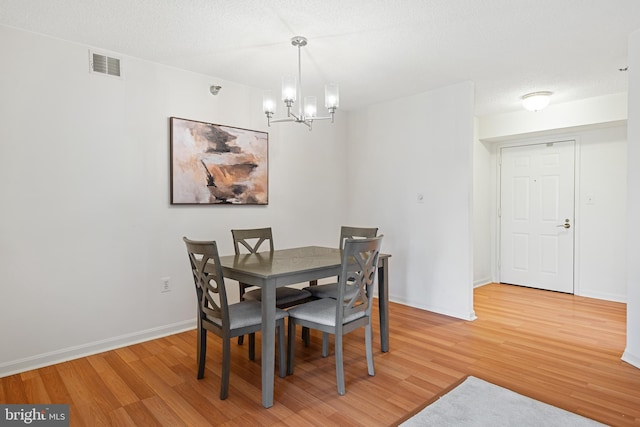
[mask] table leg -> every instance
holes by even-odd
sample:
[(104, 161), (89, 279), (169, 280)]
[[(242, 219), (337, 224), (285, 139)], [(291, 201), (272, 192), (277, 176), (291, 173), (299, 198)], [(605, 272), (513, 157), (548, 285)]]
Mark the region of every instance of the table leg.
[(381, 352), (389, 352), (389, 331), (388, 287), (388, 258), (379, 259), (378, 272), (378, 293), (379, 313), (381, 344)]
[(262, 334), (261, 338), (262, 342), (261, 356), (262, 372), (262, 403), (265, 408), (273, 407), (274, 385), (275, 342), (275, 309), (276, 307), (275, 286), (268, 284), (262, 287)]

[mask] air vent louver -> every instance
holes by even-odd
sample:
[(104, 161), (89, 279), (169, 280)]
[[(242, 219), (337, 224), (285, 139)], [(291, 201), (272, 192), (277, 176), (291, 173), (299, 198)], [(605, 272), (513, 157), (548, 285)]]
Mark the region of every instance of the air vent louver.
[(121, 75), (120, 59), (119, 59), (91, 52), (91, 71), (97, 73), (105, 74), (113, 76), (120, 77)]

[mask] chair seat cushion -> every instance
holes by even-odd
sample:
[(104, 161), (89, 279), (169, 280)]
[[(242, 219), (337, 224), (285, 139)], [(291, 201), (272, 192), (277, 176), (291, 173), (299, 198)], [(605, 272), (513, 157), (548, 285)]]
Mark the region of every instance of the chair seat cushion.
[[(310, 292), (302, 289), (287, 287), (276, 288), (276, 305), (286, 305), (307, 299), (313, 298)], [(262, 295), (262, 289), (255, 289), (245, 293), (243, 296), (245, 300), (256, 301), (261, 301)]]
[[(227, 306), (229, 309), (230, 329), (232, 330), (251, 326), (260, 325), (262, 322), (262, 310), (261, 303), (256, 301), (244, 301)], [(287, 311), (276, 308), (275, 316), (276, 320), (282, 319), (288, 316)], [(209, 319), (218, 325), (222, 325), (220, 319)]]
[[(288, 310), (288, 313), (290, 317), (320, 324), (322, 325), (335, 327), (337, 303), (336, 299), (324, 298), (299, 305)], [(365, 316), (364, 310), (347, 316), (344, 322), (345, 324)]]
[[(331, 284), (326, 284), (307, 287), (303, 289), (311, 293), (314, 297), (319, 298), (330, 298), (337, 299), (338, 291), (338, 283), (329, 283)], [(350, 299), (354, 297), (357, 292), (357, 286), (347, 284), (347, 288), (345, 294), (345, 299)]]

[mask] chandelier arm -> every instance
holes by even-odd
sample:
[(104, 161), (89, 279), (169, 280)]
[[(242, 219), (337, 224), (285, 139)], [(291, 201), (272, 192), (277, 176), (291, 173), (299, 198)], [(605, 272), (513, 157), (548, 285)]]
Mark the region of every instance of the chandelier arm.
[(280, 119), (270, 120), (270, 123), (289, 122), (294, 122), (298, 121), (298, 120), (291, 118), (282, 118)]
[(293, 117), (294, 121), (299, 122), (304, 120), (304, 116), (301, 115), (297, 116), (289, 110), (288, 113), (288, 117)]

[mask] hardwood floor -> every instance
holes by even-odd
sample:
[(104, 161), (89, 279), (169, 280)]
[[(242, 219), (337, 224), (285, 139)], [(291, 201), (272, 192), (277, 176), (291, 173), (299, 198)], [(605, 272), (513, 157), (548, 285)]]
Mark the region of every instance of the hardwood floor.
[(625, 344), (625, 305), (621, 304), (507, 285), (491, 284), (475, 290), (475, 309), (478, 319), (468, 322), (396, 304), (390, 306), (391, 352), (379, 352), (379, 335), (374, 327), (375, 378), (367, 375), (363, 331), (357, 331), (345, 337), (345, 373), (347, 393), (341, 397), (336, 390), (333, 351), (328, 358), (321, 358), (321, 335), (312, 333), (312, 347), (297, 346), (295, 374), (283, 379), (276, 377), (274, 406), (268, 410), (261, 407), (259, 345), (255, 363), (247, 359), (247, 346), (232, 345), (232, 368), (229, 398), (223, 402), (218, 399), (220, 380), (220, 340), (213, 336), (209, 339), (207, 369), (204, 380), (196, 380), (195, 330), (0, 379), (0, 403), (70, 403), (71, 426), (116, 425), (148, 426), (253, 425), (296, 426), (308, 425), (381, 426), (392, 425), (436, 394), (467, 375), (475, 376), (525, 395), (613, 426), (640, 426), (640, 370), (620, 360)]

